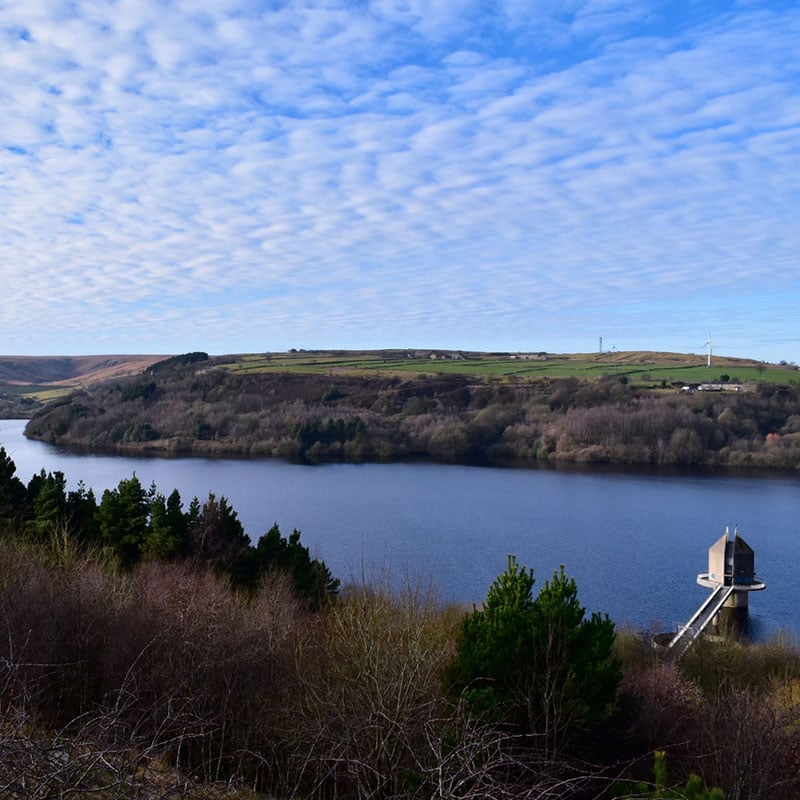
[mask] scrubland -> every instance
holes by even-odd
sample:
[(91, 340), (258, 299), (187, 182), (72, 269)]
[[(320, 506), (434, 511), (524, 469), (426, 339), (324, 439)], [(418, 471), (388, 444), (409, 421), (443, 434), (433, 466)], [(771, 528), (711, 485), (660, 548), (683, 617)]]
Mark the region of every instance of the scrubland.
[[(167, 496), (130, 478), (98, 500), (83, 487), (67, 493), (63, 474), (39, 474), (24, 484), (0, 447), (0, 796), (14, 798), (356, 798), (456, 800), (590, 798), (686, 798), (690, 800), (788, 800), (800, 796), (800, 646), (784, 636), (753, 646), (731, 637), (698, 641), (677, 664), (642, 631), (621, 631), (606, 617), (585, 615), (576, 585), (562, 572), (543, 582), (511, 559), (480, 605), (471, 609), (445, 604), (432, 587), (369, 574), (344, 587), (301, 544), (297, 530), (286, 540), (275, 526), (253, 546), (225, 498), (194, 499), (185, 511), (177, 491)], [(247, 375), (187, 363), (71, 396), (31, 422), (31, 433), (63, 443), (192, 452), (195, 448), (316, 460), (418, 457), (505, 463), (566, 460), (797, 467), (800, 432), (798, 387), (765, 385), (737, 394), (642, 393), (617, 377), (526, 382), (319, 376)]]

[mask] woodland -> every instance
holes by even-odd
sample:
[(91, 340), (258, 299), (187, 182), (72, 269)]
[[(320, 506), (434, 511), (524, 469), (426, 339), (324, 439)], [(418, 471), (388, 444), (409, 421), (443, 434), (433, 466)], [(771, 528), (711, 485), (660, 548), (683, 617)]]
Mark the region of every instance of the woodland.
[(606, 615), (585, 613), (575, 581), (561, 569), (543, 582), (512, 556), (478, 607), (464, 608), (443, 602), (432, 586), (370, 574), (344, 587), (300, 542), (300, 531), (285, 538), (276, 526), (253, 543), (225, 498), (184, 503), (178, 494), (143, 487), (134, 475), (98, 498), (82, 486), (67, 492), (62, 474), (42, 472), (24, 483), (9, 455), (0, 449), (0, 796), (11, 798), (178, 798), (462, 800), (521, 799), (686, 798), (690, 800), (788, 800), (800, 795), (800, 648), (784, 637), (751, 646), (731, 636), (696, 643), (678, 663), (654, 645), (649, 633), (620, 630)]
[(663, 381), (658, 389), (636, 387), (623, 375), (604, 375), (591, 380), (574, 377), (529, 379), (506, 376), (499, 378), (441, 374), (411, 375), (233, 371), (200, 353), (168, 358), (133, 377), (101, 383), (47, 403), (27, 424), (27, 436), (62, 445), (110, 451), (265, 456), (308, 462), (430, 459), (450, 463), (514, 465), (541, 463), (597, 463), (798, 469), (800, 465), (800, 383), (765, 383), (726, 386), (727, 391), (684, 391)]

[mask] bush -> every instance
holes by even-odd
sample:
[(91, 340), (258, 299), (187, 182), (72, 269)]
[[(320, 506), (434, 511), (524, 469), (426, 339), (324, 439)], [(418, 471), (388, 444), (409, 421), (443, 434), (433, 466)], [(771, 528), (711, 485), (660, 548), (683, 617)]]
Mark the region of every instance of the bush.
[(303, 796), (395, 798), (412, 796), (412, 788), (424, 779), (424, 768), (432, 756), (428, 743), (429, 738), (438, 739), (442, 733), (444, 704), (440, 690), (442, 669), (453, 654), (455, 616), (444, 609), (432, 591), (410, 584), (396, 592), (383, 585), (376, 587), (361, 585), (348, 587), (339, 601), (324, 610), (315, 639), (303, 652), (300, 695), (287, 722), (294, 762), (292, 771), (302, 778), (305, 792), (293, 792)]

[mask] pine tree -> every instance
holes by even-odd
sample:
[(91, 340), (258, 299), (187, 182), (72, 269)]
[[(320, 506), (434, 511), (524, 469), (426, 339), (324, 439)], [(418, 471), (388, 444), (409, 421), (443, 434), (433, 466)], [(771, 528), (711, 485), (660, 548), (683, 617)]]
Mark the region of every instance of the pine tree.
[(483, 606), (476, 608), (464, 619), (456, 656), (446, 671), (446, 682), (451, 692), (463, 697), (472, 711), (494, 721), (507, 723), (535, 736), (542, 746), (551, 751), (560, 750), (575, 733), (595, 726), (606, 719), (611, 710), (621, 674), (619, 665), (612, 654), (614, 627), (609, 618), (595, 614), (587, 619), (584, 608), (578, 603), (576, 582), (565, 575), (563, 568), (547, 582), (534, 601), (532, 594), (534, 579), (532, 571), (518, 565), (514, 556), (509, 556), (507, 570), (492, 583)]
[(144, 546), (144, 554), (147, 558), (159, 560), (169, 560), (181, 555), (185, 550), (188, 531), (188, 523), (187, 518), (182, 509), (182, 503), (179, 492), (176, 488), (167, 499), (161, 494), (153, 483), (148, 494), (148, 502), (150, 522), (149, 528)]
[(149, 510), (146, 493), (135, 474), (129, 479), (121, 479), (116, 490), (106, 490), (103, 494), (97, 513), (101, 539), (104, 546), (117, 556), (122, 566), (128, 567), (140, 560), (149, 530)]
[(26, 526), (28, 532), (37, 538), (46, 540), (49, 536), (58, 531), (66, 531), (68, 519), (68, 509), (66, 489), (66, 480), (63, 472), (46, 473), (43, 468), (40, 473), (32, 478), (28, 485), (28, 496), (31, 502), (32, 518), (27, 521)]
[(187, 554), (203, 562), (226, 571), (239, 583), (244, 583), (251, 579), (252, 567), (252, 550), (249, 537), (245, 532), (236, 512), (229, 504), (224, 496), (218, 499), (212, 492), (202, 505), (195, 498), (189, 508), (187, 542)]
[(316, 559), (312, 559), (308, 548), (300, 543), (300, 532), (296, 528), (287, 540), (281, 533), (277, 523), (259, 539), (255, 549), (255, 555), (259, 573), (263, 573), (270, 570), (278, 570), (287, 572), (291, 576), (295, 592), (314, 607), (318, 607), (337, 592), (340, 580), (334, 579), (325, 563)]
[(24, 515), (27, 495), (25, 484), (16, 475), (16, 465), (6, 451), (4, 447), (0, 446), (0, 533), (4, 530), (13, 531)]

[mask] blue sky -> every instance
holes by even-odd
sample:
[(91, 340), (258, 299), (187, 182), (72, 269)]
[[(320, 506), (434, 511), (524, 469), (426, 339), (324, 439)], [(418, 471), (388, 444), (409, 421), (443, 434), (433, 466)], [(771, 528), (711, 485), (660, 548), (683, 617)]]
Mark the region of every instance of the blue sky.
[(200, 349), (221, 353), (313, 348), (439, 347), (484, 350), (591, 352), (599, 347), (701, 352), (710, 332), (718, 354), (800, 362), (800, 6), (795, 2), (665, 2), (601, 0), (361, 0), (357, 2), (230, 0), (27, 0), (0, 6), (0, 354), (174, 353)]

